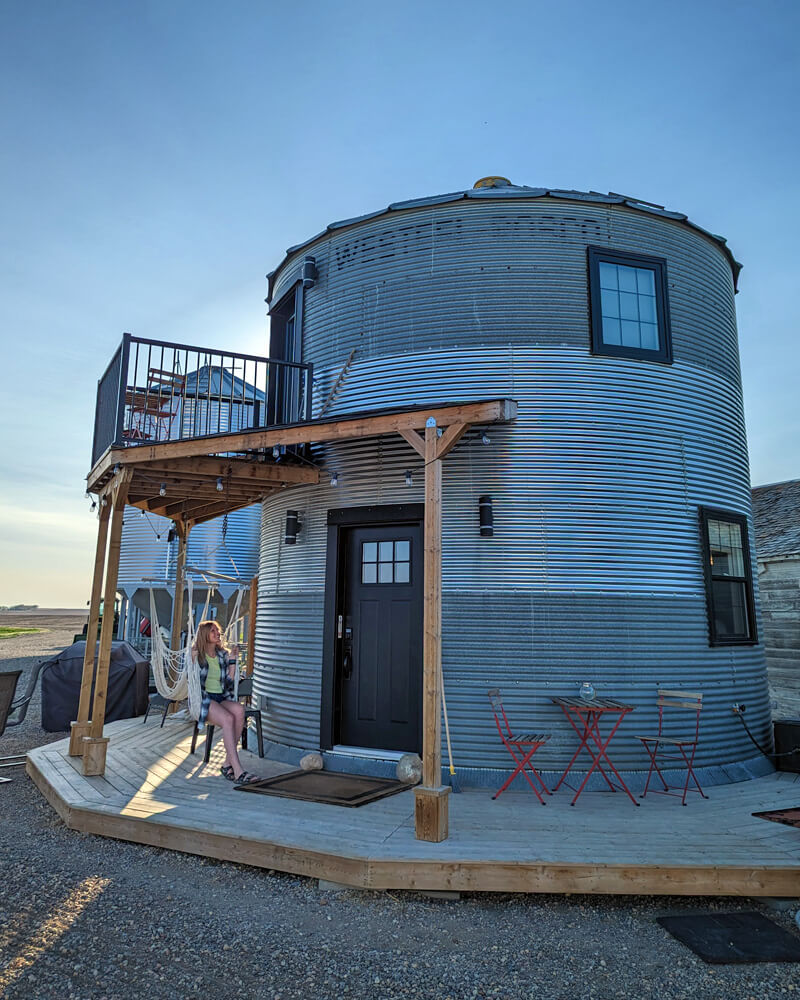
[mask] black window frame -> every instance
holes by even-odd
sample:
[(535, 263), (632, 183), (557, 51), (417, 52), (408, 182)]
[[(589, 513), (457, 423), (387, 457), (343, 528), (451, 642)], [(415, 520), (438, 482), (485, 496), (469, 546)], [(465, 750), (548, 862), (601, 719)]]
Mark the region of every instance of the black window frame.
[[(722, 509), (702, 506), (699, 510), (699, 516), (709, 638), (709, 645), (714, 646), (751, 646), (758, 643), (758, 635), (755, 612), (751, 556), (748, 521), (745, 515)], [(745, 576), (714, 575), (713, 572), (709, 534), (709, 524), (711, 520), (727, 522), (738, 525), (741, 531), (742, 549)], [(743, 584), (748, 625), (748, 634), (744, 636), (720, 635), (717, 630), (713, 584), (715, 580), (723, 580), (730, 582)]]
[[(588, 246), (587, 251), (587, 262), (590, 314), (591, 352), (595, 355), (651, 361), (664, 364), (673, 364), (667, 276), (667, 262), (665, 258), (600, 247)], [(600, 262), (647, 269), (654, 271), (655, 283), (656, 315), (659, 346), (658, 350), (610, 344), (604, 342), (599, 267)]]

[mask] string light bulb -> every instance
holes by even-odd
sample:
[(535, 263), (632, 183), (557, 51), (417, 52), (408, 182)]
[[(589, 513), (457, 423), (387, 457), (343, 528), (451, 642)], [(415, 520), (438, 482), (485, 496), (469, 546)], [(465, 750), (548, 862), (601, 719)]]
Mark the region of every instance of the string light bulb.
[(224, 489), (223, 481), (221, 477), (218, 477), (216, 481), (216, 490), (221, 493)]
[(405, 485), (410, 488), (413, 484), (413, 477), (412, 473), (410, 469), (405, 471)]
[(272, 451), (273, 458), (277, 460), (280, 456), (281, 453), (280, 446), (276, 444), (273, 448)]
[(106, 507), (108, 503), (107, 499), (104, 494), (101, 498), (101, 505), (102, 507)]
[(481, 438), (482, 445), (489, 445), (491, 442), (489, 435), (484, 431)]
[(166, 483), (162, 482), (159, 489), (159, 495), (162, 497), (166, 496)]
[(339, 481), (338, 476), (338, 472), (334, 471), (331, 475), (330, 482), (330, 486), (334, 488), (338, 486)]

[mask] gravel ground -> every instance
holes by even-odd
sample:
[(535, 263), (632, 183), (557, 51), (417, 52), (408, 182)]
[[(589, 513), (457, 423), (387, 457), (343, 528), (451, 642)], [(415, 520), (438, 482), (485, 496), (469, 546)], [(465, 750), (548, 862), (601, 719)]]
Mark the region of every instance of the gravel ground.
[[(707, 966), (654, 922), (662, 914), (759, 910), (798, 936), (793, 909), (777, 911), (756, 900), (580, 896), (466, 895), (456, 902), (401, 892), (322, 891), (313, 880), (80, 834), (68, 830), (19, 768), (12, 783), (0, 787), (0, 997), (18, 1000), (136, 1000), (184, 1000), (191, 997), (339, 1000), (343, 998), (501, 998), (505, 1000), (601, 998), (707, 998), (717, 1000), (789, 996), (800, 990), (800, 964)], [(31, 668), (38, 660), (69, 645), (82, 620), (47, 619), (47, 633), (0, 641), (0, 669)], [(9, 755), (63, 737), (41, 731), (38, 693), (24, 724), (1, 737), (0, 753)]]

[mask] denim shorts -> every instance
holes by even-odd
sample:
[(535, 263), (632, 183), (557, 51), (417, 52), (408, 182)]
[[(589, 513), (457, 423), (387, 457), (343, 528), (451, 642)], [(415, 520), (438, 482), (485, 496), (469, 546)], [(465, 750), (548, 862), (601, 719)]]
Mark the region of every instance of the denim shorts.
[(221, 703), (226, 700), (226, 696), (222, 693), (215, 693), (207, 692), (209, 698), (217, 703)]

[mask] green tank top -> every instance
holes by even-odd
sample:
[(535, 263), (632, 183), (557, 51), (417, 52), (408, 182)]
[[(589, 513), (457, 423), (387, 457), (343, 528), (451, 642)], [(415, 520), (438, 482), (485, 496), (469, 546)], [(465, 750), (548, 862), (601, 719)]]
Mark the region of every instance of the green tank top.
[(219, 694), (222, 693), (220, 664), (218, 656), (207, 656), (206, 660), (208, 667), (208, 673), (206, 678), (205, 687), (206, 692)]

